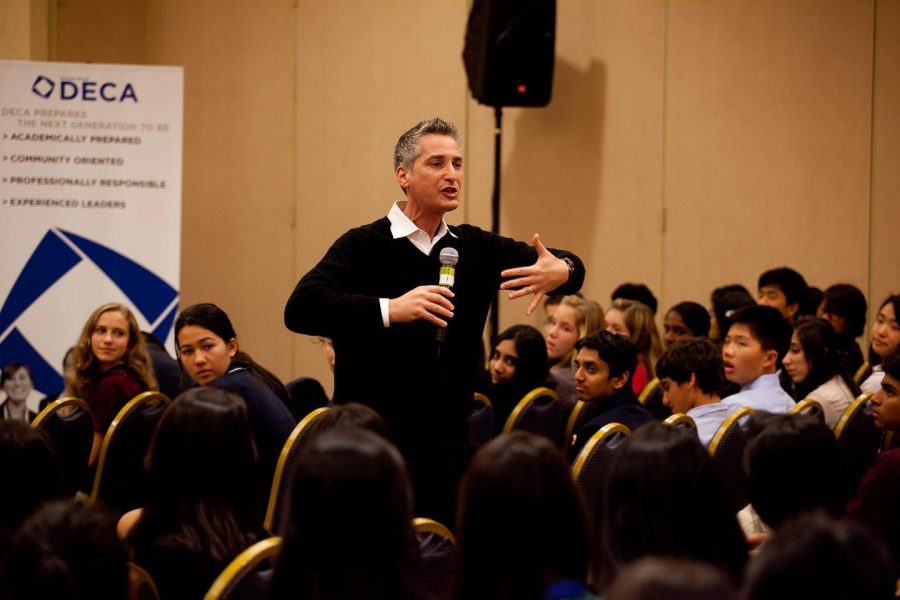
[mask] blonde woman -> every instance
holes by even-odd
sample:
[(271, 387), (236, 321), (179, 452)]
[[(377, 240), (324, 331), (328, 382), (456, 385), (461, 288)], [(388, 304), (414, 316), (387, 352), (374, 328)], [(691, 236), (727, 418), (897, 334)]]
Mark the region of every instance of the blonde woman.
[(625, 299), (619, 299), (614, 301), (605, 316), (608, 331), (629, 337), (638, 350), (638, 366), (632, 379), (632, 388), (635, 394), (639, 395), (648, 382), (656, 376), (654, 366), (662, 353), (662, 343), (651, 309), (639, 302)]
[(157, 390), (157, 382), (136, 320), (130, 309), (123, 305), (115, 303), (107, 303), (96, 309), (88, 319), (74, 348), (71, 366), (65, 372), (66, 394), (83, 399), (90, 407), (93, 415), (94, 439), (89, 465), (96, 462), (103, 436), (117, 413), (131, 398), (144, 391)]
[(550, 373), (556, 383), (560, 403), (566, 412), (577, 401), (573, 379), (574, 371), (571, 364), (575, 351), (575, 343), (581, 338), (606, 327), (602, 308), (597, 302), (573, 295), (563, 297), (559, 303), (548, 307), (548, 316), (546, 328), (546, 342), (548, 358), (551, 365)]

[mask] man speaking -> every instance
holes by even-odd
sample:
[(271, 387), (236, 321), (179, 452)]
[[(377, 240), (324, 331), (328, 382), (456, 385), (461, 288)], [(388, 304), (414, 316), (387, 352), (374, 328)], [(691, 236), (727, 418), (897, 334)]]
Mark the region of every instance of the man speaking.
[(482, 333), (489, 308), (497, 288), (512, 290), (509, 299), (533, 295), (526, 313), (531, 314), (543, 296), (551, 292), (573, 294), (581, 288), (585, 269), (576, 255), (561, 251), (548, 251), (535, 233), (531, 245), (489, 233), (471, 225), (447, 226), (443, 215), (458, 208), (463, 176), (463, 163), (456, 126), (437, 118), (420, 122), (400, 137), (394, 151), (394, 174), (406, 197), (393, 205), (386, 217), (349, 231), (339, 238), (316, 266), (299, 281), (285, 308), (285, 325), (294, 332), (332, 338), (336, 355), (334, 399), (335, 403), (359, 402), (370, 406), (385, 418), (407, 463), (415, 487), (417, 515), (447, 520), (452, 513), (456, 486), (470, 454), (465, 420), (470, 411), (476, 376), (482, 367)]

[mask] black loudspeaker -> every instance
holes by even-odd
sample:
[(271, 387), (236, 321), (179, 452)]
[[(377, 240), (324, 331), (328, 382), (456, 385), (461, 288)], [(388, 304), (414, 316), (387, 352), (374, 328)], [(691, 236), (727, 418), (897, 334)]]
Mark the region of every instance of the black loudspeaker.
[(509, 106), (534, 107), (548, 104), (551, 97), (555, 44), (556, 0), (474, 0), (467, 27), (463, 57), (470, 89), (476, 100), (483, 104), (496, 107)]

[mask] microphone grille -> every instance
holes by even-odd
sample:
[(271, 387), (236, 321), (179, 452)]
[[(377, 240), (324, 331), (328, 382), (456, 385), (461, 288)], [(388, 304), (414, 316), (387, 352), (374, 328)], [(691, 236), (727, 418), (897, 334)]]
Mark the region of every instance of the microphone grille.
[(439, 259), (442, 266), (455, 266), (459, 259), (459, 255), (458, 251), (454, 248), (450, 247), (446, 247), (441, 250), (439, 255)]

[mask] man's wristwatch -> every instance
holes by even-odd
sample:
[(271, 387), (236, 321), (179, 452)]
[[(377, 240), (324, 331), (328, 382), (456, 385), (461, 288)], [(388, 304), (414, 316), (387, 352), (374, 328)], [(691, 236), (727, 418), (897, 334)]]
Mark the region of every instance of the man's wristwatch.
[(568, 270), (568, 279), (572, 279), (571, 278), (575, 272), (575, 263), (571, 258), (565, 257), (561, 259), (567, 264)]

